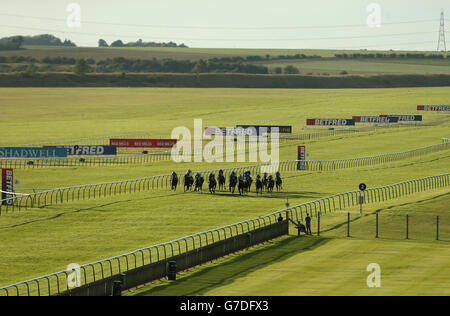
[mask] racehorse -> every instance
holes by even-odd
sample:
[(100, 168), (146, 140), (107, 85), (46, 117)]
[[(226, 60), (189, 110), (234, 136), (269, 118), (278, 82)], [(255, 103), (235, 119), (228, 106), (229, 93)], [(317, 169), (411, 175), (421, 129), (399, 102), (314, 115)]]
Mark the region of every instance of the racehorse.
[(273, 192), (274, 184), (275, 186), (275, 181), (274, 181), (272, 176), (270, 175), (268, 178), (268, 180), (267, 191), (271, 193)]
[(211, 177), (210, 175), (209, 182), (209, 190), (211, 194), (214, 194), (216, 189), (217, 183), (217, 182), (214, 177)]
[(238, 190), (240, 195), (244, 194), (246, 191), (248, 187), (248, 185), (247, 181), (244, 176), (241, 175), (239, 178), (238, 183)]
[(178, 177), (176, 173), (174, 172), (173, 172), (170, 178), (171, 187), (171, 191), (172, 190), (176, 191), (178, 182)]
[(226, 180), (222, 170), (220, 170), (219, 173), (218, 178), (219, 190), (223, 190), (225, 188), (225, 184)]
[(204, 178), (200, 175), (197, 174), (195, 177), (194, 186), (194, 191), (197, 192), (202, 191), (203, 184), (204, 182)]
[(253, 181), (252, 176), (251, 178), (251, 173), (249, 172), (247, 172), (244, 177), (245, 183), (245, 188), (246, 192), (249, 192), (251, 188), (251, 185)]
[(229, 181), (229, 191), (233, 193), (234, 194), (237, 183), (237, 177), (235, 173), (231, 173), (233, 174), (230, 174)]
[(276, 187), (277, 191), (278, 191), (282, 190), (282, 181), (281, 176), (278, 176), (277, 174), (276, 179)]
[(263, 184), (263, 188), (267, 190), (268, 188), (269, 181), (268, 178), (266, 171), (263, 176), (262, 183)]
[(184, 191), (191, 190), (194, 183), (194, 179), (193, 179), (192, 175), (188, 174), (185, 174), (184, 179)]
[(256, 188), (256, 192), (258, 195), (258, 192), (262, 194), (263, 190), (263, 182), (262, 182), (260, 177), (258, 174), (255, 184)]

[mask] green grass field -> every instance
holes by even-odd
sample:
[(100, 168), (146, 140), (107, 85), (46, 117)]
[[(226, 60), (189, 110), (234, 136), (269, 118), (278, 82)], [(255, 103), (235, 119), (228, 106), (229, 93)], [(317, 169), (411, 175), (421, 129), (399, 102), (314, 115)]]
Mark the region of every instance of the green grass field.
[(430, 60), (377, 60), (336, 60), (282, 61), (276, 61), (264, 65), (272, 69), (276, 67), (285, 67), (290, 64), (298, 68), (302, 74), (323, 75), (323, 74), (336, 75), (346, 72), (349, 74), (363, 75), (372, 74), (450, 74), (450, 60), (442, 60), (438, 61)]
[[(446, 151), (421, 157), (373, 167), (332, 172), (284, 173), (284, 192), (257, 197), (253, 194), (243, 197), (222, 193), (216, 195), (173, 192), (158, 190), (89, 201), (56, 205), (40, 209), (32, 209), (0, 216), (0, 238), (6, 242), (0, 244), (0, 286), (65, 269), (69, 263), (83, 264), (195, 233), (263, 215), (284, 208), (287, 195), (293, 205), (337, 193), (356, 189), (361, 181), (372, 187), (448, 172), (450, 156)], [(3, 122), (0, 126), (1, 146), (106, 135), (147, 132), (154, 138), (169, 137), (173, 127), (185, 126), (191, 129), (195, 118), (202, 118), (205, 126), (234, 126), (238, 124), (269, 124), (292, 125), (295, 133), (310, 131), (305, 126), (306, 118), (340, 118), (355, 115), (416, 114), (416, 104), (446, 104), (450, 97), (450, 88), (322, 90), (174, 89), (107, 89), (0, 89)], [(393, 128), (367, 133), (325, 138), (313, 141), (281, 143), (280, 160), (296, 159), (296, 146), (305, 144), (311, 159), (332, 159), (360, 157), (407, 150), (439, 143), (442, 137), (448, 137), (450, 123), (437, 126)], [(178, 163), (164, 161), (145, 165), (84, 168), (64, 168), (15, 170), (15, 177), (20, 180), (19, 189), (32, 188), (48, 188), (137, 178), (168, 173), (173, 170), (206, 170), (248, 164), (244, 163)], [(410, 197), (401, 203), (415, 202), (445, 193), (436, 191)], [(431, 121), (450, 118), (447, 113), (423, 112), (424, 120)], [(342, 242), (342, 250), (350, 246), (345, 239), (337, 238), (333, 243)], [(299, 241), (291, 240), (286, 247), (295, 247)], [(374, 241), (364, 239), (358, 247)], [(330, 217), (330, 224), (341, 219)], [(392, 252), (401, 247), (395, 243)], [(328, 240), (336, 237), (323, 235)], [(328, 242), (318, 249), (332, 244)]]
[[(245, 251), (227, 257), (180, 274), (177, 281), (163, 281), (129, 292), (128, 295), (170, 296), (203, 295), (232, 296), (256, 296), (339, 295), (433, 295), (446, 296), (450, 294), (450, 216), (449, 212), (450, 195), (447, 193), (440, 196), (392, 207), (378, 209), (380, 217), (389, 218), (380, 222), (380, 239), (375, 239), (374, 224), (368, 221), (373, 219), (373, 214), (368, 214), (351, 222), (351, 238), (346, 238), (346, 224), (343, 230), (339, 224), (345, 223), (346, 214), (333, 214), (332, 225), (327, 225), (328, 218), (324, 216), (321, 221), (329, 230), (322, 233), (320, 237), (297, 237), (293, 231), (289, 237), (283, 237)], [(370, 263), (377, 263), (381, 269), (381, 288), (369, 288), (365, 282), (370, 273), (365, 270)], [(411, 225), (411, 240), (405, 240), (403, 221), (392, 220), (408, 213), (419, 225)], [(441, 241), (434, 241), (433, 230), (427, 219), (437, 215), (441, 215)], [(357, 217), (357, 211), (352, 216)]]
[[(90, 47), (62, 47), (40, 46), (25, 46), (24, 49), (17, 51), (1, 51), (0, 56), (10, 56), (15, 55), (28, 56), (32, 56), (36, 58), (63, 56), (74, 58), (92, 58), (97, 60), (102, 59), (118, 57), (124, 57), (140, 59), (163, 58), (190, 60), (207, 59), (216, 57), (249, 56), (260, 56), (264, 57), (268, 54), (272, 56), (287, 55), (304, 54), (310, 56), (315, 55), (326, 58), (333, 57), (337, 54), (367, 53), (392, 53), (389, 51), (378, 51), (366, 50), (362, 51), (354, 50), (336, 50), (314, 49), (249, 49), (227, 48), (179, 48), (149, 47), (144, 48), (134, 47), (127, 47), (123, 48), (113, 47), (106, 48)], [(395, 53), (421, 53), (412, 51), (395, 51)], [(432, 52), (425, 52), (428, 54)]]

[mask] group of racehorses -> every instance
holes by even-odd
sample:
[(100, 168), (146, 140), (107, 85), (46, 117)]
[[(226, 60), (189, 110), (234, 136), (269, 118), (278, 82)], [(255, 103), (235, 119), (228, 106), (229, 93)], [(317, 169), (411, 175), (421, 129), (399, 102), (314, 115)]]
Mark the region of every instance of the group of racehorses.
[[(239, 194), (242, 195), (251, 191), (252, 183), (255, 182), (256, 194), (261, 194), (265, 191), (271, 193), (275, 186), (277, 191), (282, 190), (282, 181), (280, 173), (276, 172), (275, 178), (271, 175), (264, 173), (262, 178), (258, 173), (255, 181), (251, 178), (251, 172), (247, 171), (243, 174), (237, 175), (234, 171), (229, 175), (228, 188), (229, 192), (234, 194), (237, 185)], [(201, 173), (197, 173), (194, 177), (190, 169), (184, 176), (184, 191), (202, 192), (205, 180)], [(217, 188), (222, 191), (226, 190), (226, 179), (223, 170), (218, 171), (218, 179), (216, 180), (214, 172), (209, 174), (208, 183), (209, 192), (213, 194), (215, 193)], [(171, 187), (172, 190), (176, 190), (179, 181), (178, 176), (174, 171), (170, 177)]]

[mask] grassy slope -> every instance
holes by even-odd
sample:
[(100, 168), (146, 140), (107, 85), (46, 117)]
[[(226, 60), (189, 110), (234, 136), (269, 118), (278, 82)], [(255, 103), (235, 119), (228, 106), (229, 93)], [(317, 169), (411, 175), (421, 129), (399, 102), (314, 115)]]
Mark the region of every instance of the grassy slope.
[(302, 74), (312, 73), (317, 74), (329, 73), (330, 74), (338, 74), (344, 71), (348, 72), (350, 74), (450, 74), (450, 60), (439, 61), (441, 63), (427, 63), (427, 61), (415, 60), (410, 60), (409, 62), (402, 60), (331, 60), (309, 61), (279, 61), (267, 64), (263, 64), (269, 68), (284, 67), (288, 65), (292, 65), (298, 67)]
[[(448, 211), (450, 197), (448, 193), (440, 197), (380, 210), (380, 216), (399, 216), (399, 214), (409, 214), (416, 217), (425, 218), (431, 215), (440, 215), (445, 219), (441, 221), (441, 229), (446, 235), (440, 237), (446, 240), (438, 242), (415, 235), (417, 239), (406, 241), (399, 235), (381, 239), (367, 238), (368, 223), (353, 223), (352, 239), (343, 238), (346, 234), (340, 234), (340, 238), (332, 235), (337, 232), (324, 233), (321, 237), (284, 237), (243, 253), (233, 255), (202, 267), (183, 273), (175, 284), (164, 281), (129, 293), (133, 295), (218, 295), (222, 296), (245, 295), (255, 296), (262, 295), (450, 295), (450, 218)], [(371, 263), (378, 263), (381, 268), (381, 288), (370, 289), (366, 285), (366, 279), (369, 275), (365, 268)], [(401, 223), (394, 223), (389, 230), (402, 230)], [(327, 216), (321, 219), (326, 222)], [(361, 233), (366, 236), (360, 239)]]
[[(0, 102), (11, 106), (4, 110), (5, 122), (0, 129), (10, 143), (22, 143), (52, 139), (63, 139), (141, 131), (168, 135), (174, 126), (182, 125), (191, 126), (194, 118), (204, 118), (208, 124), (218, 124), (256, 123), (293, 124), (295, 131), (300, 131), (307, 116), (336, 116), (358, 114), (377, 114), (392, 111), (391, 100), (395, 99), (397, 104), (396, 113), (412, 113), (416, 103), (444, 103), (449, 93), (449, 89), (347, 90), (312, 91), (308, 90), (241, 90), (219, 89), (203, 90), (173, 89), (1, 89)], [(257, 198), (252, 195), (243, 198), (221, 194), (217, 196), (173, 193), (162, 190), (132, 195), (125, 195), (114, 198), (59, 205), (37, 210), (32, 210), (0, 217), (0, 238), (9, 241), (0, 245), (0, 252), (8, 254), (0, 259), (0, 271), (9, 271), (0, 275), (0, 285), (64, 269), (70, 262), (85, 263), (197, 232), (265, 214), (284, 207), (286, 195), (282, 193)], [(439, 153), (422, 158), (394, 163), (387, 166), (329, 173), (303, 174), (285, 173), (285, 189), (292, 205), (343, 191), (353, 190), (362, 180), (372, 187), (448, 171), (449, 158), (447, 153)], [(333, 138), (306, 143), (312, 159), (341, 158), (410, 149), (437, 142), (449, 131), (447, 126), (396, 130), (385, 133)], [(173, 168), (184, 170), (189, 166), (164, 162), (146, 166), (113, 168), (18, 170), (16, 174), (21, 181), (21, 187), (53, 186), (93, 183), (165, 173)], [(292, 159), (295, 155), (295, 146), (282, 146), (282, 157)], [(444, 114), (424, 113), (426, 119), (445, 118)], [(218, 165), (190, 165), (194, 169), (209, 169)]]
[[(70, 58), (92, 58), (96, 60), (118, 57), (124, 57), (134, 59), (150, 59), (155, 58), (160, 59), (169, 58), (183, 60), (211, 59), (215, 57), (250, 56), (264, 56), (269, 55), (273, 56), (303, 54), (310, 56), (315, 55), (325, 58), (332, 58), (335, 54), (372, 53), (392, 53), (388, 51), (367, 51), (333, 50), (295, 49), (221, 49), (199, 48), (108, 48), (82, 47), (58, 47), (30, 46), (20, 51), (0, 51), (0, 56), (30, 56), (40, 59), (47, 57), (64, 56)], [(303, 74), (307, 73), (320, 74), (324, 73), (337, 74), (343, 71), (354, 74), (449, 74), (449, 60), (443, 60), (344, 60), (277, 60), (267, 62), (266, 66), (273, 68), (277, 66), (295, 65), (300, 68)], [(412, 52), (396, 51), (396, 53), (414, 53)], [(71, 68), (64, 65), (63, 69), (70, 70)]]
[[(340, 54), (345, 53), (349, 54), (356, 53), (361, 53), (361, 51), (349, 50), (330, 50), (308, 49), (248, 49), (204, 48), (135, 48), (131, 47), (127, 48), (108, 48), (86, 47), (57, 47), (35, 46), (26, 46), (25, 49), (18, 51), (1, 51), (0, 56), (10, 56), (14, 55), (29, 56), (33, 56), (37, 58), (59, 56), (63, 56), (77, 58), (88, 58), (101, 59), (126, 56), (130, 58), (161, 58), (190, 59), (197, 60), (201, 58), (206, 59), (216, 57), (239, 56), (265, 56), (269, 54), (272, 56), (301, 54), (310, 55), (317, 55), (323, 57), (334, 57), (335, 54)], [(391, 53), (388, 51), (365, 51), (362, 53)], [(396, 53), (407, 53), (402, 51), (396, 51)], [(409, 50), (408, 53), (413, 53)]]

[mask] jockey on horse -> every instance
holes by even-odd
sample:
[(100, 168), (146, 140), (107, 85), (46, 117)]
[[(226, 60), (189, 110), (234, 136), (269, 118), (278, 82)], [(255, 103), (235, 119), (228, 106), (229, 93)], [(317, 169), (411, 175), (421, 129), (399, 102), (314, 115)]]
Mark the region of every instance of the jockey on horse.
[(261, 176), (259, 174), (256, 176), (256, 180), (255, 184), (256, 188), (256, 192), (258, 195), (258, 192), (262, 193), (263, 189), (263, 184), (261, 180)]
[(281, 190), (282, 188), (282, 182), (281, 175), (279, 171), (277, 171), (276, 174), (276, 185), (277, 191)]
[(219, 190), (223, 190), (223, 189), (225, 185), (225, 181), (226, 181), (223, 170), (221, 170), (223, 169), (219, 170), (218, 178)]
[(184, 190), (190, 190), (194, 182), (194, 180), (192, 176), (192, 171), (189, 169), (184, 176)]
[(229, 178), (229, 191), (233, 193), (235, 192), (235, 188), (237, 184), (238, 180), (235, 171), (232, 171)]
[(171, 189), (174, 190), (176, 190), (178, 182), (178, 176), (176, 172), (174, 171), (173, 171), (170, 178), (171, 185)]
[(215, 193), (215, 191), (217, 183), (215, 178), (215, 174), (214, 173), (210, 173), (212, 174), (209, 174), (209, 189), (210, 193)]

